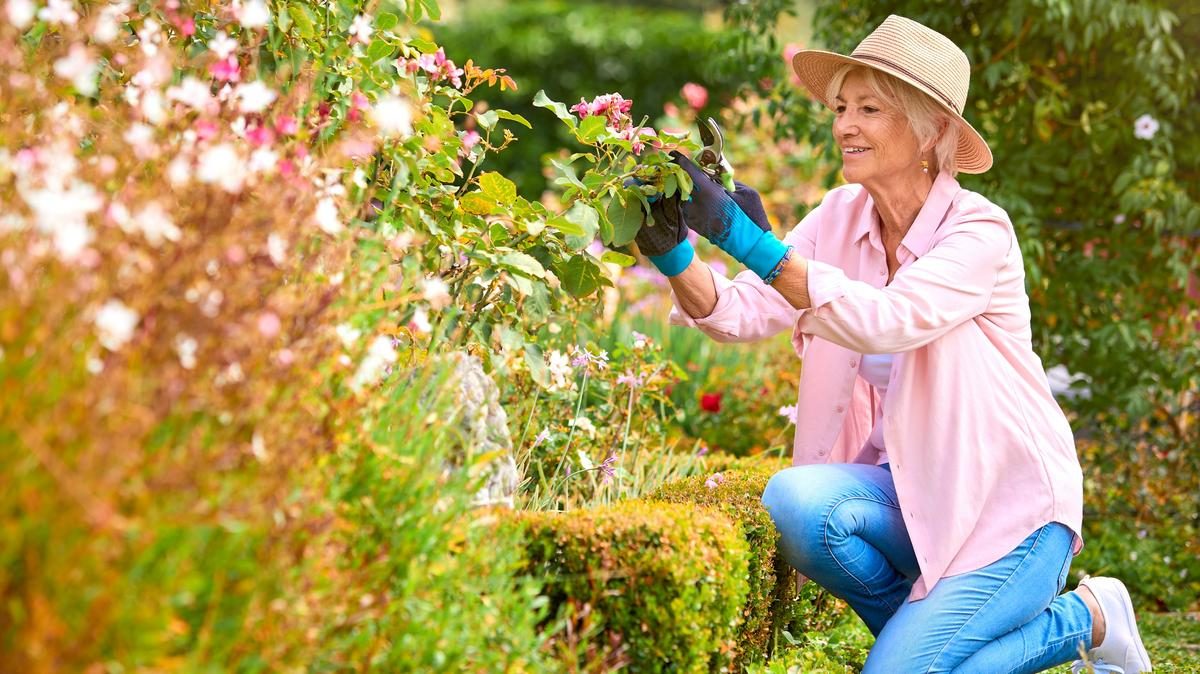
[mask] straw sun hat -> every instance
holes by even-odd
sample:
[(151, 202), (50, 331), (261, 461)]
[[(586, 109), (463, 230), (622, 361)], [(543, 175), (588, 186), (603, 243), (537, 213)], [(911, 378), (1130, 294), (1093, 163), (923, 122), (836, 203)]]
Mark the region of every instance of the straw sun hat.
[(967, 95), (970, 75), (970, 64), (964, 52), (945, 36), (915, 21), (892, 14), (858, 45), (850, 56), (819, 50), (802, 50), (793, 55), (792, 66), (797, 76), (813, 97), (828, 106), (833, 107), (826, 97), (827, 86), (836, 72), (845, 65), (859, 65), (889, 74), (911, 85), (929, 96), (948, 112), (961, 129), (956, 155), (959, 172), (978, 174), (986, 171), (992, 166), (992, 154), (984, 139), (962, 116)]

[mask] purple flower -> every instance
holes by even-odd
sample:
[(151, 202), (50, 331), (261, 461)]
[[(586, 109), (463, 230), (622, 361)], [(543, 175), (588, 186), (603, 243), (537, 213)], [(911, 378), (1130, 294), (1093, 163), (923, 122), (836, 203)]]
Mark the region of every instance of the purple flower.
[(625, 371), (627, 372), (619, 376), (615, 382), (619, 385), (625, 384), (633, 388), (639, 387), (644, 383), (644, 379), (641, 374), (635, 375), (630, 371)]
[(612, 481), (615, 474), (615, 466), (617, 459), (615, 451), (608, 455), (599, 467), (602, 475), (602, 484), (607, 484)]
[(709, 447), (705, 444), (701, 444), (697, 450), (695, 454), (697, 457), (706, 455), (709, 451)]

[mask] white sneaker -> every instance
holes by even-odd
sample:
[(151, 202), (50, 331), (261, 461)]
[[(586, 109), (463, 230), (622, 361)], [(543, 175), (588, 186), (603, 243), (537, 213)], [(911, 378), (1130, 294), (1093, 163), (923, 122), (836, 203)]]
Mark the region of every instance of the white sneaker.
[(1087, 671), (1090, 663), (1094, 672), (1111, 672), (1117, 674), (1129, 674), (1152, 671), (1150, 660), (1139, 634), (1131, 598), (1124, 584), (1116, 578), (1102, 577), (1087, 577), (1078, 583), (1087, 587), (1096, 598), (1105, 622), (1105, 635), (1101, 645), (1090, 650), (1087, 655), (1088, 664), (1078, 659), (1072, 666), (1072, 673)]

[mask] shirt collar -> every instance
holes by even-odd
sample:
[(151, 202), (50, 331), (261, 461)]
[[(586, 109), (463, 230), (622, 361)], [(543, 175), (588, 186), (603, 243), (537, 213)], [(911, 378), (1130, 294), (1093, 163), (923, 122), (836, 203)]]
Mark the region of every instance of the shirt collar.
[[(935, 179), (930, 191), (915, 220), (901, 243), (907, 249), (917, 258), (928, 252), (932, 238), (942, 222), (955, 196), (961, 188), (958, 181), (947, 173), (939, 173)], [(867, 195), (866, 207), (860, 211), (854, 236), (855, 243), (869, 236), (873, 228), (879, 227), (878, 218), (871, 199), (864, 188), (863, 192)]]
[(960, 189), (959, 182), (948, 173), (939, 173), (926, 199), (913, 224), (901, 242), (913, 255), (919, 258), (928, 252), (933, 237), (943, 221), (953, 199)]

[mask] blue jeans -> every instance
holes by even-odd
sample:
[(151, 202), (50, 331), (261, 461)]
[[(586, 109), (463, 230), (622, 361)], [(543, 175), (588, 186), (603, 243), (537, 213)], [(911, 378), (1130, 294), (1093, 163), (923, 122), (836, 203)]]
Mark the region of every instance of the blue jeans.
[(1073, 591), (1062, 595), (1071, 561), (1072, 531), (1062, 524), (1052, 523), (1037, 529), (1008, 555), (981, 569), (942, 578), (924, 599), (914, 602), (905, 601), (920, 570), (901, 514), (889, 465), (821, 464), (787, 468), (772, 477), (761, 498), (781, 535), (779, 550), (791, 566), (849, 604), (877, 638), (862, 672), (978, 672), (983, 673), (1036, 672), (1076, 659), (1080, 648), (1091, 649), (1092, 618), (1085, 602)]

